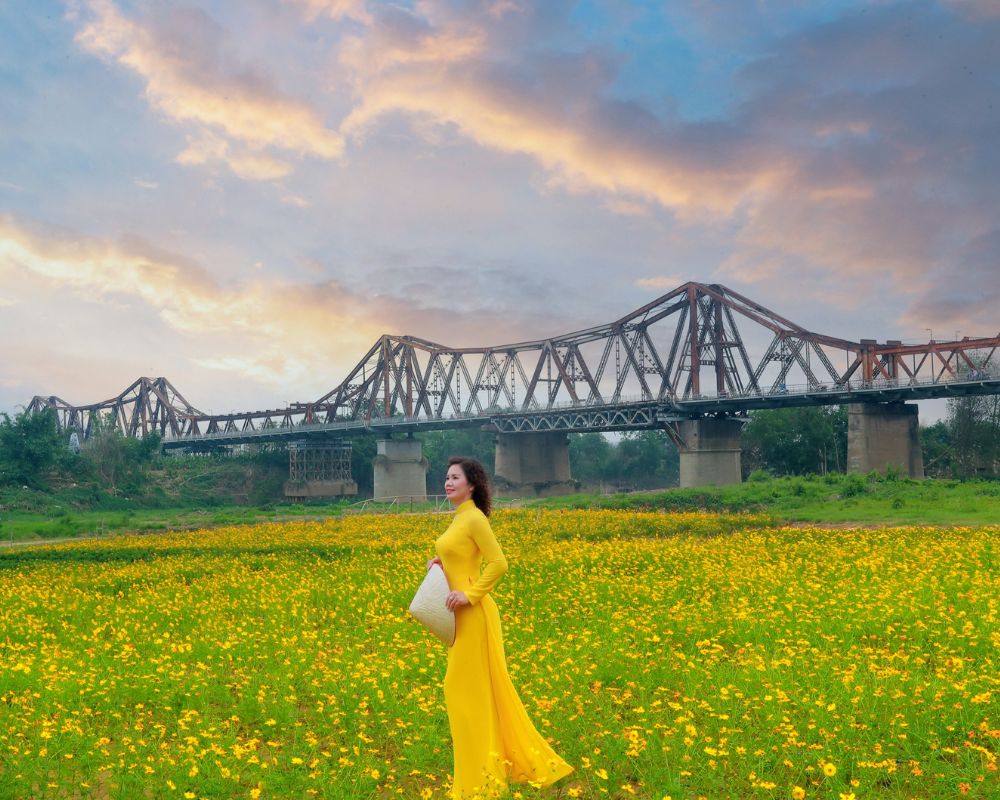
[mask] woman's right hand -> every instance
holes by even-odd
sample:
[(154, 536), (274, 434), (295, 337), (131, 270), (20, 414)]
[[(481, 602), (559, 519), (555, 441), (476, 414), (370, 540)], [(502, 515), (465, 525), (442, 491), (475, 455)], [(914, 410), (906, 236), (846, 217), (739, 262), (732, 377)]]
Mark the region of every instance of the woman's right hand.
[(434, 557), (427, 562), (427, 571), (435, 564), (437, 564), (443, 568), (443, 565), (439, 557)]

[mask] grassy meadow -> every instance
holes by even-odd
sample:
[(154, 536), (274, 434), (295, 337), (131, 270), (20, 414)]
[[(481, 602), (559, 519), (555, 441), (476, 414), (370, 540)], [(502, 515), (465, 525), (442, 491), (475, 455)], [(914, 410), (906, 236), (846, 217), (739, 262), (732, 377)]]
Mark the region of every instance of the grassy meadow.
[[(1000, 796), (997, 762), (1000, 745), (1000, 573), (998, 527), (884, 527), (835, 530), (776, 526), (763, 516), (607, 510), (504, 510), (494, 514), (494, 526), (512, 566), (497, 590), (511, 675), (533, 720), (577, 771), (554, 788), (514, 787), (515, 797), (656, 798), (987, 798)], [(293, 521), (7, 549), (0, 553), (0, 798), (444, 798), (450, 781), (451, 751), (442, 691), (446, 650), (407, 616), (406, 607), (448, 515), (422, 514)]]
[(775, 522), (839, 524), (843, 523), (902, 524), (990, 524), (1000, 520), (1000, 482), (987, 480), (967, 481), (932, 479), (917, 481), (891, 474), (874, 472), (867, 474), (860, 473), (773, 477), (752, 474), (743, 484), (683, 489), (667, 489), (608, 495), (580, 494), (549, 498), (534, 503), (538, 508), (595, 508), (672, 511), (707, 510), (764, 514)]
[[(534, 500), (504, 500), (502, 504), (537, 509), (609, 509), (627, 511), (753, 513), (774, 524), (867, 525), (988, 525), (1000, 520), (1000, 484), (995, 481), (913, 480), (878, 473), (787, 477), (764, 477), (754, 474), (746, 483), (730, 486), (656, 490), (613, 494), (588, 493)], [(116, 498), (113, 507), (91, 508), (73, 491), (44, 491), (0, 488), (0, 546), (123, 533), (148, 533), (291, 521), (316, 521), (357, 513), (393, 514), (435, 510), (437, 502), (389, 504), (347, 498), (334, 501), (248, 503), (231, 493), (185, 495), (175, 491), (151, 508), (129, 498)], [(230, 465), (195, 461), (194, 466), (211, 476), (214, 468), (228, 481), (237, 483), (246, 477), (246, 464)], [(183, 469), (173, 464), (175, 483), (185, 482)], [(207, 491), (219, 488), (221, 477), (215, 483), (206, 483)], [(200, 479), (204, 473), (195, 471), (192, 477)]]

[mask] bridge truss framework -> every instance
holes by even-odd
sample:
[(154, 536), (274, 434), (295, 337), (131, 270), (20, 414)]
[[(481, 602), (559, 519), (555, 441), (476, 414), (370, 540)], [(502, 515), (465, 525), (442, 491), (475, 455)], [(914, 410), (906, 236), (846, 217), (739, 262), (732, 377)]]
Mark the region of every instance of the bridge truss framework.
[(539, 340), (484, 348), (454, 348), (411, 336), (382, 336), (341, 383), (316, 400), (279, 409), (208, 415), (191, 406), (166, 378), (140, 378), (116, 398), (85, 406), (72, 406), (58, 397), (34, 397), (27, 410), (55, 409), (62, 428), (90, 435), (99, 416), (108, 417), (128, 437), (159, 433), (166, 447), (207, 447), (308, 437), (341, 438), (376, 430), (388, 433), (482, 424), (504, 433), (556, 430), (623, 430), (663, 427), (679, 420), (709, 415), (742, 415), (753, 409), (818, 404), (899, 401), (1000, 392), (999, 336), (905, 345), (900, 341), (848, 340), (811, 332), (727, 287), (690, 282), (611, 323)]

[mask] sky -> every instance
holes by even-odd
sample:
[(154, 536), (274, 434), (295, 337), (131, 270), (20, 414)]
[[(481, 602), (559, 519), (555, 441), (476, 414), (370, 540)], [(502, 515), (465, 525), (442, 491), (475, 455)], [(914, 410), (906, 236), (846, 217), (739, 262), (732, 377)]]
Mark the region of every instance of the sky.
[(885, 1), (784, 0), (620, 2), (415, 0), (395, 3), (360, 0), (8, 0), (0, 7), (0, 411), (16, 412), (38, 393), (84, 404), (115, 396), (138, 376), (166, 376), (194, 406), (209, 413), (272, 407), (315, 399), (335, 387), (382, 333), (409, 334), (454, 346), (498, 345), (609, 323), (688, 280), (724, 284), (811, 330), (848, 339), (923, 341), (1000, 332), (1000, 0)]

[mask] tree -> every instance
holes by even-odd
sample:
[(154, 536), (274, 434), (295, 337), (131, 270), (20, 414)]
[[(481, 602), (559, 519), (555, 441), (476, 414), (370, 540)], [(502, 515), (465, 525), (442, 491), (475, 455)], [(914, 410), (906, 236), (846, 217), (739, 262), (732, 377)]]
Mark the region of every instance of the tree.
[(847, 412), (846, 406), (826, 407), (798, 407), (751, 412), (749, 423), (744, 430), (742, 460), (745, 474), (763, 468), (778, 475), (796, 475), (846, 470)]
[(376, 452), (376, 440), (374, 436), (360, 436), (351, 439), (352, 450), (351, 467), (352, 476), (358, 486), (358, 495), (370, 497), (373, 493), (373, 465)]
[(495, 434), (478, 428), (457, 428), (423, 433), (418, 436), (422, 443), (422, 452), (428, 463), (427, 481), (429, 494), (442, 494), (444, 478), (447, 468), (447, 461), (452, 456), (466, 456), (480, 461), (491, 475), (494, 471), (495, 461)]
[(609, 469), (615, 456), (615, 448), (602, 433), (569, 433), (569, 454), (572, 474), (575, 479), (586, 484), (595, 484), (609, 479)]
[(648, 488), (674, 486), (679, 483), (679, 452), (663, 430), (626, 432), (617, 443), (611, 443), (602, 433), (570, 434), (570, 460), (573, 477), (585, 484), (608, 484), (631, 488)]
[(18, 484), (40, 489), (47, 488), (50, 473), (68, 453), (67, 445), (59, 431), (55, 412), (49, 408), (40, 412), (18, 414), (12, 419), (5, 413), (0, 416), (0, 483), (11, 485)]
[(142, 488), (145, 481), (145, 468), (159, 451), (161, 439), (157, 434), (148, 434), (141, 438), (125, 437), (118, 427), (112, 414), (103, 417), (95, 416), (90, 435), (81, 447), (81, 457), (113, 496), (123, 490), (133, 494)]
[(959, 477), (996, 476), (1000, 467), (1000, 395), (955, 398), (948, 401), (948, 414), (947, 423), (952, 449), (953, 470)]
[(676, 447), (663, 430), (645, 430), (625, 433), (616, 447), (614, 463), (621, 482), (638, 489), (674, 486), (679, 485), (679, 454)]
[(929, 477), (943, 478), (954, 477), (957, 473), (951, 437), (951, 431), (947, 423), (943, 420), (939, 420), (932, 425), (920, 428), (919, 433), (921, 445), (925, 475)]

